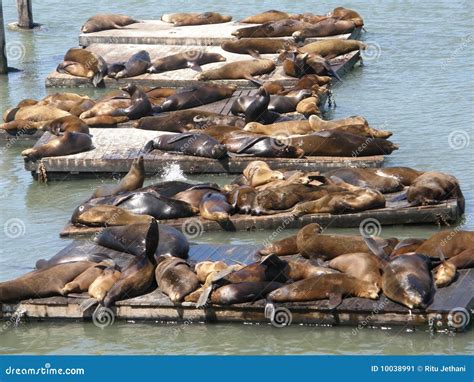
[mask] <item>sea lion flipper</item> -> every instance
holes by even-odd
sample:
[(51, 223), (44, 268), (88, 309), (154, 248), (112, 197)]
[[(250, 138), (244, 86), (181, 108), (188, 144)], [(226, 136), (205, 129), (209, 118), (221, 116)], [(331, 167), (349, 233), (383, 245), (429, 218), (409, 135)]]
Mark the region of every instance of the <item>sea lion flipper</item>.
[(393, 197), (389, 200), (387, 201), (394, 202), (405, 200), (407, 199), (407, 195), (406, 191), (404, 191), (399, 194)]
[(260, 54), (257, 50), (253, 49), (248, 49), (247, 52), (249, 55), (257, 59), (261, 59), (261, 55)]
[(372, 253), (382, 259), (387, 259), (387, 256), (382, 246), (378, 243), (376, 241), (373, 237), (362, 235), (363, 239), (365, 243)]
[(203, 71), (201, 66), (195, 61), (188, 61), (188, 67), (195, 71), (200, 72), (202, 72)]
[(266, 138), (266, 136), (261, 136), (263, 137), (256, 137), (252, 139), (246, 144), (239, 148), (236, 153), (239, 154), (240, 154), (260, 141)]
[(329, 309), (334, 309), (342, 303), (342, 296), (341, 294), (331, 293), (329, 296), (329, 300), (328, 305)]
[(213, 288), (212, 284), (204, 287), (203, 285), (203, 289), (201, 294), (196, 304), (196, 308), (202, 307), (206, 305)]
[(98, 301), (94, 298), (88, 298), (79, 305), (80, 308), (83, 313), (85, 311), (96, 304), (98, 304)]
[(91, 80), (94, 87), (98, 87), (99, 84), (103, 81), (103, 77), (104, 77), (103, 73), (99, 71), (100, 72), (95, 73)]
[(147, 142), (142, 150), (143, 153), (149, 153), (154, 150), (154, 142), (153, 140), (149, 140), (151, 141)]

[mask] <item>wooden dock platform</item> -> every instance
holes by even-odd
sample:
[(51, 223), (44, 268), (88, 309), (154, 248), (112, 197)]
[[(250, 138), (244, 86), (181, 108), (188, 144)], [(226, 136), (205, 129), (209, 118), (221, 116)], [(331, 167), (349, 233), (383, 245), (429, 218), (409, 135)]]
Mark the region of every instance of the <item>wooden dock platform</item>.
[[(324, 228), (348, 228), (362, 226), (364, 221), (373, 222), (380, 225), (431, 224), (439, 224), (454, 223), (462, 217), (462, 212), (456, 199), (452, 199), (437, 205), (414, 207), (409, 207), (407, 201), (390, 201), (390, 197), (398, 196), (398, 193), (386, 195), (387, 199), (386, 208), (369, 210), (357, 213), (351, 213), (335, 215), (329, 214), (310, 214), (295, 218), (291, 213), (280, 213), (275, 215), (261, 216), (244, 215), (238, 214), (232, 215), (228, 222), (221, 223), (204, 219), (198, 216), (187, 218), (160, 220), (162, 224), (170, 225), (185, 232), (190, 225), (198, 227), (202, 233), (214, 231), (245, 231), (285, 229), (297, 229), (311, 223), (318, 223)], [(73, 225), (69, 222), (60, 233), (60, 237), (77, 237), (93, 235), (101, 229), (97, 227), (81, 227)]]
[[(114, 88), (131, 82), (143, 86), (158, 87), (183, 87), (206, 83), (196, 79), (199, 73), (189, 68), (154, 74), (148, 73), (133, 77), (117, 79), (106, 77), (103, 82), (106, 88)], [(126, 61), (134, 53), (142, 49), (148, 50), (152, 62), (157, 58), (185, 51), (201, 51), (203, 47), (195, 46), (153, 45), (140, 45), (92, 44), (88, 49), (102, 56), (108, 64), (115, 62)], [(54, 71), (46, 77), (46, 87), (92, 87), (92, 82), (88, 79)], [(360, 51), (355, 51), (348, 54), (329, 60), (333, 69), (341, 78), (360, 60)], [(232, 62), (253, 59), (250, 55), (237, 54), (225, 51), (216, 46), (203, 48), (207, 51), (218, 53), (226, 57), (227, 61), (203, 65), (203, 71), (217, 68)], [(284, 86), (289, 86), (295, 83), (298, 79), (286, 75), (280, 65), (271, 73), (256, 78), (266, 79), (279, 82)], [(234, 85), (240, 88), (252, 88), (256, 87), (250, 81), (243, 79), (236, 80), (214, 80), (213, 83), (228, 85)], [(266, 54), (262, 58), (276, 59), (276, 55)]]
[[(474, 269), (459, 270), (459, 275), (456, 281), (448, 287), (437, 290), (432, 303), (426, 310), (410, 310), (382, 296), (377, 300), (358, 298), (345, 298), (340, 306), (334, 309), (329, 309), (327, 300), (302, 303), (288, 303), (276, 305), (277, 311), (285, 314), (288, 319), (284, 323), (293, 325), (330, 326), (355, 326), (359, 329), (370, 327), (392, 328), (410, 330), (414, 329), (440, 331), (462, 331), (468, 329), (473, 316), (474, 300)], [(265, 301), (261, 300), (250, 303), (226, 306), (209, 304), (202, 308), (196, 308), (193, 303), (174, 304), (158, 289), (148, 294), (134, 298), (117, 302), (112, 308), (113, 320), (127, 320), (135, 322), (149, 322), (153, 323), (170, 322), (177, 324), (192, 324), (222, 322), (270, 324), (270, 320), (264, 316)], [(7, 320), (21, 317), (27, 321), (71, 320), (76, 321), (87, 321), (92, 318), (94, 307), (82, 312), (79, 305), (83, 300), (79, 298), (58, 297), (26, 300), (18, 303), (2, 303), (0, 311), (0, 318)], [(258, 247), (249, 245), (197, 245), (190, 248), (190, 263), (206, 260), (221, 260), (234, 265), (236, 261), (247, 264), (257, 260), (255, 253)], [(60, 252), (66, 253), (79, 250), (93, 251), (99, 248), (89, 242), (74, 242)], [(460, 325), (456, 317), (464, 314), (466, 325)], [(100, 252), (109, 252), (112, 258), (115, 251), (100, 247)], [(286, 326), (273, 322), (274, 326)]]
[[(182, 45), (216, 46), (225, 41), (236, 38), (231, 33), (240, 28), (253, 26), (256, 24), (246, 24), (233, 21), (225, 23), (205, 25), (175, 27), (173, 24), (167, 23), (160, 20), (143, 20), (143, 22), (134, 24), (118, 29), (114, 29), (79, 35), (79, 45), (85, 47), (95, 43), (110, 44), (149, 44)], [(361, 28), (357, 28), (351, 33), (329, 37), (331, 38), (352, 39), (357, 39), (361, 32)], [(308, 42), (329, 38), (328, 36), (323, 38), (309, 38)], [(286, 39), (292, 39), (290, 36)]]
[[(32, 172), (33, 176), (37, 175), (40, 162), (46, 170), (49, 180), (68, 175), (72, 178), (76, 177), (111, 177), (119, 173), (127, 173), (134, 158), (141, 154), (144, 146), (148, 141), (163, 133), (155, 131), (125, 128), (104, 129), (92, 127), (91, 131), (94, 149), (84, 152), (72, 155), (53, 157), (46, 157), (36, 162), (25, 160), (25, 169)], [(178, 164), (184, 173), (192, 174), (205, 173), (241, 173), (250, 162), (260, 158), (252, 156), (230, 157), (219, 160), (215, 159), (166, 153), (156, 150), (144, 156), (146, 174), (155, 175), (163, 172), (164, 167), (174, 163)], [(344, 167), (380, 167), (384, 160), (384, 156), (370, 156), (366, 157), (308, 157), (295, 159), (291, 158), (263, 158), (274, 169), (313, 171), (326, 171), (330, 169)], [(45, 143), (54, 136), (47, 131), (34, 146)]]

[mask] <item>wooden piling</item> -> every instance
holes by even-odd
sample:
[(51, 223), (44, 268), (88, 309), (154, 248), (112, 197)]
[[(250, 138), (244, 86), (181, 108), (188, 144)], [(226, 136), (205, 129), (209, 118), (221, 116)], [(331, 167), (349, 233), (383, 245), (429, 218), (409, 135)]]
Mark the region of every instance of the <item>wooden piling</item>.
[(18, 22), (18, 27), (28, 29), (32, 29), (34, 26), (32, 8), (32, 0), (17, 0)]
[(3, 16), (2, 0), (0, 0), (0, 74), (6, 74), (8, 71), (8, 66), (5, 45), (6, 47), (5, 32)]

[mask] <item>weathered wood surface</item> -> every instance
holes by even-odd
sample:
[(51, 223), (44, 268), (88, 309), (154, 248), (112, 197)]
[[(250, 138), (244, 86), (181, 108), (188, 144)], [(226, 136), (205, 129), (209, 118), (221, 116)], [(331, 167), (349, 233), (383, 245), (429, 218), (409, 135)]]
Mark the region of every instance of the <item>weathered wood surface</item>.
[(33, 21), (32, 2), (32, 0), (17, 0), (18, 21), (17, 25), (21, 28), (32, 29), (35, 25)]
[[(92, 128), (91, 131), (94, 149), (73, 155), (43, 158), (41, 162), (52, 180), (55, 173), (61, 173), (64, 178), (65, 172), (71, 175), (92, 176), (111, 176), (118, 173), (127, 173), (134, 158), (141, 154), (144, 146), (148, 141), (164, 133), (137, 129), (122, 128), (108, 129), (100, 129)], [(178, 164), (184, 173), (241, 173), (250, 162), (260, 158), (252, 156), (232, 157), (219, 160), (215, 159), (174, 154), (154, 150), (150, 153), (144, 155), (146, 173), (150, 175), (161, 173), (166, 166), (174, 163)], [(271, 168), (288, 170), (299, 169), (305, 171), (322, 171), (334, 168), (345, 167), (380, 167), (384, 159), (384, 156), (370, 156), (368, 157), (308, 157), (295, 159), (291, 158), (264, 158)], [(38, 171), (39, 160), (36, 162), (25, 160), (25, 169), (34, 173)], [(35, 146), (43, 144), (53, 137), (48, 131), (38, 141)]]
[[(457, 221), (463, 216), (455, 198), (437, 205), (418, 207), (409, 207), (407, 201), (389, 201), (391, 196), (387, 195), (387, 208), (370, 210), (357, 213), (350, 213), (337, 215), (327, 214), (312, 214), (296, 217), (287, 212), (268, 216), (257, 216), (236, 214), (231, 216), (228, 222), (220, 223), (204, 219), (198, 216), (187, 218), (161, 220), (160, 222), (174, 227), (186, 233), (190, 230), (195, 229), (202, 233), (214, 231), (243, 231), (287, 229), (300, 228), (311, 223), (317, 223), (326, 228), (343, 228), (358, 227), (365, 224), (363, 221), (381, 225), (434, 224), (452, 223)], [(100, 228), (75, 226), (69, 222), (60, 233), (60, 237), (76, 237), (92, 235), (100, 230)]]
[[(173, 24), (167, 23), (160, 20), (143, 20), (143, 22), (130, 25), (120, 29), (115, 29), (79, 35), (79, 45), (86, 47), (92, 44), (98, 43), (113, 44), (153, 44), (214, 46), (219, 45), (223, 42), (235, 38), (231, 33), (239, 28), (252, 26), (256, 24), (245, 24), (234, 21), (225, 23), (205, 25), (173, 27)], [(361, 28), (356, 28), (352, 33), (322, 38), (311, 38), (307, 39), (309, 42), (327, 38), (356, 39), (360, 36)], [(292, 39), (290, 36), (285, 39)]]
[[(103, 84), (108, 88), (114, 88), (131, 82), (140, 85), (154, 87), (158, 86), (165, 87), (179, 87), (190, 86), (205, 83), (196, 79), (198, 73), (189, 68), (154, 74), (148, 73), (134, 77), (115, 79), (106, 77)], [(115, 45), (94, 44), (87, 48), (104, 56), (107, 63), (125, 61), (134, 53), (141, 49), (149, 51), (152, 61), (157, 58), (189, 50), (198, 51), (203, 47), (191, 46)], [(88, 79), (54, 71), (46, 77), (46, 87), (92, 87), (92, 82)], [(360, 58), (360, 51), (356, 51), (340, 56), (330, 60), (333, 70), (341, 77), (351, 69)], [(218, 47), (205, 47), (206, 51), (219, 53), (228, 58), (226, 62), (213, 63), (202, 66), (203, 71), (221, 67), (227, 63), (252, 59), (250, 55), (244, 55), (227, 52)], [(279, 64), (273, 72), (256, 78), (280, 82), (283, 86), (289, 86), (295, 83), (298, 79), (286, 75)], [(255, 88), (250, 81), (243, 79), (229, 80), (214, 80), (213, 83), (228, 85), (234, 85), (240, 88)], [(276, 59), (276, 55), (265, 54), (261, 57)]]
[[(406, 329), (431, 326), (435, 330), (462, 330), (467, 328), (456, 324), (453, 316), (461, 311), (472, 317), (474, 290), (474, 270), (460, 270), (458, 279), (446, 288), (438, 289), (430, 306), (425, 310), (410, 310), (389, 300), (382, 295), (377, 301), (360, 298), (346, 298), (336, 309), (329, 309), (327, 300), (302, 303), (293, 303), (277, 304), (278, 309), (284, 308), (291, 316), (291, 324), (328, 325), (356, 325), (360, 327), (406, 327)], [(268, 323), (268, 319), (264, 317), (264, 300), (251, 303), (224, 306), (209, 304), (202, 308), (195, 308), (193, 303), (174, 304), (158, 289), (146, 295), (118, 302), (113, 309), (116, 320), (144, 320), (158, 322), (172, 321), (176, 323), (207, 323), (211, 322)], [(60, 297), (54, 297), (28, 300), (18, 303), (1, 304), (1, 314), (5, 320), (23, 311), (23, 316), (30, 320), (43, 320), (66, 319), (89, 320), (93, 313), (93, 308), (82, 312), (79, 306), (83, 299)], [(196, 245), (191, 247), (189, 260), (191, 264), (206, 260), (222, 260), (230, 264), (240, 263), (248, 264), (258, 259), (256, 252), (259, 246), (245, 245)], [(115, 251), (82, 241), (72, 243), (60, 252), (65, 254), (75, 251), (99, 251), (114, 258)]]

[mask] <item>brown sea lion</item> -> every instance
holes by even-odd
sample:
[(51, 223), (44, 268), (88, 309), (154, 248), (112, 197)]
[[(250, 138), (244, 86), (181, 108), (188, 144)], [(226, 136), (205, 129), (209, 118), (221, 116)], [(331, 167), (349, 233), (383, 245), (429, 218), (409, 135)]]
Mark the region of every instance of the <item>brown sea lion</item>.
[(303, 259), (299, 259), (297, 260), (286, 260), (288, 267), (288, 272), (289, 278), (293, 281), (297, 281), (322, 275), (338, 273), (338, 271), (334, 269), (326, 268), (328, 267), (317, 266), (313, 265), (309, 260)]
[(292, 46), (291, 42), (283, 39), (249, 38), (245, 38), (247, 39), (231, 40), (225, 41), (221, 43), (221, 48), (226, 51), (239, 54), (247, 54), (251, 55), (255, 57), (262, 54), (275, 54), (280, 52), (280, 51)]
[(14, 135), (21, 134), (32, 135), (36, 133), (38, 129), (44, 125), (44, 122), (34, 122), (26, 120), (14, 120), (9, 122), (3, 123), (0, 124), (0, 130), (4, 130), (7, 134)]
[(30, 298), (37, 298), (48, 297), (61, 294), (61, 291), (66, 284), (70, 282), (87, 269), (97, 264), (85, 261), (58, 264), (44, 269), (35, 270), (13, 280), (2, 282), (0, 284), (0, 302), (20, 301)]
[(90, 133), (88, 125), (79, 118), (70, 114), (69, 116), (61, 117), (45, 123), (41, 128), (41, 130), (50, 132), (53, 134), (58, 135), (67, 131), (88, 134)]
[(256, 122), (250, 122), (246, 124), (243, 130), (253, 133), (266, 135), (284, 139), (286, 138), (291, 139), (290, 136), (295, 135), (299, 135), (308, 134), (313, 132), (309, 123), (307, 120), (297, 120), (295, 121), (290, 121), (278, 122), (270, 124), (263, 124)]
[(101, 275), (96, 278), (88, 288), (88, 292), (89, 296), (95, 299), (101, 304), (108, 292), (121, 276), (121, 271), (113, 267), (108, 267), (103, 271)]
[(405, 186), (410, 186), (414, 181), (418, 177), (423, 174), (423, 172), (412, 168), (406, 167), (387, 167), (385, 168), (373, 169), (377, 175), (394, 177), (398, 180)]
[(140, 22), (128, 16), (119, 14), (98, 14), (89, 18), (81, 28), (81, 33), (91, 33), (100, 31), (105, 30), (114, 29), (118, 29), (131, 24)]
[(399, 242), (394, 248), (391, 254), (389, 255), (392, 257), (397, 256), (402, 254), (415, 252), (415, 251), (420, 245), (426, 241), (426, 239), (411, 238), (407, 238), (400, 241)]
[(284, 73), (289, 76), (299, 78), (305, 75), (314, 74), (321, 76), (329, 76), (337, 78), (338, 80), (342, 80), (331, 65), (330, 61), (319, 55), (311, 53), (296, 53), (298, 54), (290, 53), (282, 53), (280, 56), (283, 63), (282, 65)]
[(71, 218), (71, 222), (76, 225), (94, 226), (98, 226), (102, 227), (107, 226), (118, 226), (139, 223), (148, 223), (152, 220), (152, 216), (132, 213), (122, 208), (111, 205), (98, 205), (86, 209), (82, 206), (78, 207), (74, 212)]
[(129, 121), (129, 118), (126, 116), (116, 116), (102, 115), (98, 115), (98, 116), (87, 118), (83, 118), (82, 121), (91, 127), (117, 127), (118, 123), (123, 123)]
[(214, 185), (209, 185), (203, 184), (201, 185), (197, 185), (190, 188), (186, 190), (180, 192), (173, 196), (174, 199), (180, 200), (189, 204), (195, 208), (199, 208), (200, 204), (202, 200), (205, 195), (211, 192), (220, 192), (220, 189)]
[(352, 116), (347, 118), (336, 120), (324, 120), (318, 116), (309, 116), (309, 121), (311, 128), (315, 131), (330, 129), (338, 129), (350, 133), (369, 137), (384, 138), (389, 138), (392, 134), (390, 131), (378, 130), (369, 127), (368, 123), (366, 119), (360, 116)]
[(131, 100), (128, 96), (127, 98), (116, 98), (100, 101), (96, 103), (93, 107), (80, 114), (81, 119), (88, 123), (91, 118), (100, 116), (117, 117), (124, 117), (122, 110), (131, 106)]
[(257, 26), (246, 27), (238, 29), (232, 32), (232, 35), (238, 38), (257, 38), (280, 37), (291, 36), (295, 32), (302, 29), (313, 26), (311, 24), (303, 21), (291, 19), (284, 19), (272, 22), (268, 22)]
[(29, 160), (36, 161), (44, 157), (49, 157), (69, 155), (89, 150), (93, 147), (91, 137), (87, 134), (66, 131), (62, 136), (53, 138), (46, 143), (34, 148), (27, 149), (22, 151), (21, 155), (25, 157)]
[(204, 13), (180, 13), (162, 14), (161, 20), (165, 22), (172, 23), (176, 26), (205, 25), (210, 24), (215, 24), (228, 22), (232, 20), (232, 16), (225, 15), (215, 12), (206, 12)]
[(452, 264), (458, 269), (465, 269), (474, 267), (474, 249), (470, 248), (472, 249), (467, 249), (452, 257), (447, 260), (448, 263)]
[(273, 181), (279, 179), (284, 179), (283, 173), (279, 171), (273, 171), (266, 162), (262, 161), (251, 161), (246, 167), (243, 171), (243, 176), (248, 180), (248, 185), (252, 187), (256, 187)]
[(353, 21), (356, 25), (358, 27), (364, 26), (364, 22), (360, 14), (353, 10), (346, 8), (342, 7), (338, 7), (334, 9), (328, 15), (332, 17), (341, 20), (349, 20)]
[(249, 214), (251, 211), (254, 199), (256, 195), (256, 190), (249, 186), (244, 185), (234, 188), (228, 195), (228, 201), (234, 210), (238, 211), (244, 214)]
[[(300, 229), (297, 235), (297, 247), (302, 256), (308, 258), (313, 258), (332, 259), (340, 255), (358, 252), (368, 253), (371, 251), (364, 241), (362, 237), (353, 235), (334, 235), (321, 233), (321, 228), (318, 224), (312, 223)], [(389, 239), (375, 238), (376, 242), (380, 243), (381, 246), (385, 245), (385, 251), (388, 256), (399, 241), (395, 239)]]
[(358, 279), (348, 275), (335, 273), (318, 276), (301, 280), (291, 284), (283, 286), (270, 293), (266, 299), (272, 302), (299, 302), (329, 299), (329, 306), (333, 308), (337, 307), (342, 301), (342, 297), (357, 297), (373, 299), (377, 299), (379, 290), (375, 285)]
[(199, 282), (203, 284), (204, 283), (205, 283), (207, 278), (211, 273), (223, 271), (229, 267), (227, 264), (222, 261), (204, 261), (197, 263), (195, 266), (195, 271)]
[(232, 207), (227, 201), (226, 196), (219, 192), (209, 192), (203, 196), (201, 201), (199, 205), (199, 213), (202, 218), (209, 220), (216, 221), (220, 222), (229, 220), (232, 211)]
[(140, 118), (148, 115), (152, 112), (152, 107), (147, 95), (141, 88), (133, 84), (130, 83), (120, 89), (126, 91), (130, 95), (131, 103), (129, 107), (122, 109), (117, 110), (114, 116), (118, 116), (122, 115), (126, 116), (131, 120)]
[(194, 51), (187, 51), (156, 59), (146, 71), (150, 73), (159, 73), (186, 68), (190, 67), (195, 70), (200, 70), (200, 66), (211, 63), (218, 62), (222, 62), (227, 61), (225, 57), (217, 53), (208, 52), (202, 51), (198, 52)]
[(340, 20), (333, 18), (327, 18), (317, 23), (310, 27), (305, 28), (294, 32), (292, 35), (296, 42), (303, 41), (307, 38), (322, 37), (334, 36), (337, 35), (351, 33), (356, 27), (355, 23), (349, 20)]
[(132, 77), (138, 76), (146, 73), (151, 64), (150, 54), (145, 50), (140, 50), (130, 56), (128, 60), (123, 64), (123, 69), (118, 71), (114, 73), (109, 70), (108, 76), (116, 79)]
[(88, 50), (80, 48), (71, 48), (65, 54), (63, 63), (59, 64), (57, 68), (58, 72), (66, 73), (91, 79), (93, 85), (97, 87), (107, 73), (107, 65), (104, 59), (100, 56)]
[(310, 43), (298, 49), (299, 52), (304, 53), (308, 53), (317, 54), (327, 59), (329, 59), (352, 52), (358, 50), (363, 50), (367, 49), (367, 45), (362, 42), (355, 40), (331, 39), (326, 39)]
[(263, 256), (274, 254), (280, 256), (293, 255), (299, 252), (297, 244), (297, 235), (293, 235), (286, 238), (270, 243), (266, 245), (261, 249), (260, 249), (258, 253)]
[(258, 24), (262, 24), (270, 22), (279, 21), (279, 20), (288, 19), (295, 16), (288, 13), (276, 10), (267, 10), (269, 11), (262, 12), (245, 18), (239, 21), (241, 23)]
[(329, 178), (333, 176), (343, 180), (345, 182), (359, 187), (376, 189), (382, 193), (391, 193), (403, 190), (404, 187), (402, 183), (395, 178), (384, 176), (379, 176), (376, 171), (370, 171), (373, 169), (355, 168), (344, 168), (340, 169), (337, 169), (326, 172), (324, 175)]
[(271, 73), (275, 68), (275, 63), (269, 59), (255, 59), (251, 60), (246, 60), (238, 61), (226, 64), (218, 68), (205, 71), (196, 76), (198, 80), (210, 80), (233, 79), (251, 79), (255, 76)]
[(278, 282), (266, 281), (261, 282), (244, 282), (225, 285), (212, 292), (210, 299), (211, 304), (226, 305), (247, 303), (256, 301), (266, 297), (271, 292), (283, 286), (284, 284)]
[(34, 122), (42, 122), (49, 121), (60, 118), (72, 115), (70, 113), (50, 105), (40, 105), (36, 104), (36, 105), (22, 107), (17, 110), (14, 117), (14, 120), (26, 120)]
[(435, 258), (439, 258), (439, 250), (441, 249), (445, 257), (449, 259), (469, 249), (474, 248), (474, 232), (472, 231), (455, 230), (447, 230), (436, 233), (430, 237), (415, 250), (416, 253), (423, 254)]
[(104, 196), (115, 195), (128, 191), (132, 191), (142, 187), (145, 177), (144, 161), (143, 156), (139, 156), (133, 160), (131, 167), (129, 171), (117, 184), (109, 185), (104, 185), (97, 188), (92, 195), (92, 198), (100, 197)]
[(444, 260), (436, 270), (434, 274), (434, 280), (435, 284), (438, 288), (445, 287), (451, 284), (455, 280), (457, 272), (457, 269), (455, 265)]
[(454, 198), (460, 199), (461, 208), (464, 212), (464, 198), (457, 179), (453, 176), (445, 173), (437, 172), (425, 172), (414, 180), (407, 191), (407, 198), (409, 203), (416, 206), (421, 205), (426, 205), (437, 204), (443, 201)]
[(306, 117), (308, 118), (312, 115), (320, 115), (320, 110), (318, 106), (319, 102), (319, 98), (317, 97), (309, 97), (302, 100), (297, 104), (296, 109), (297, 112), (302, 114)]
[(70, 293), (81, 293), (88, 290), (89, 286), (102, 274), (104, 270), (108, 266), (105, 264), (98, 264), (87, 269), (79, 275), (73, 280), (64, 286), (61, 291), (61, 295), (66, 295)]
[(169, 256), (161, 256), (157, 261), (157, 265), (155, 273), (156, 281), (160, 290), (167, 295), (174, 304), (183, 300), (185, 296), (193, 292), (199, 288), (199, 281), (197, 276), (191, 269), (188, 263), (182, 259)]
[(368, 282), (380, 288), (382, 284), (382, 274), (381, 263), (378, 257), (371, 253), (348, 253), (338, 256), (331, 260), (328, 264), (329, 267), (349, 275), (363, 281)]

